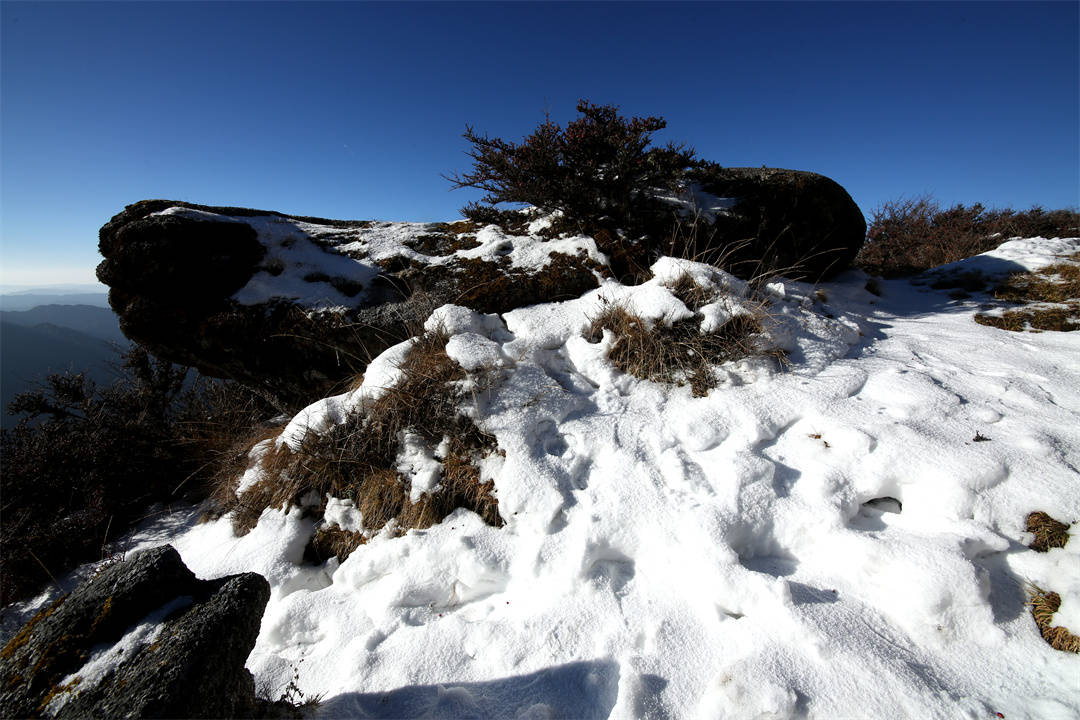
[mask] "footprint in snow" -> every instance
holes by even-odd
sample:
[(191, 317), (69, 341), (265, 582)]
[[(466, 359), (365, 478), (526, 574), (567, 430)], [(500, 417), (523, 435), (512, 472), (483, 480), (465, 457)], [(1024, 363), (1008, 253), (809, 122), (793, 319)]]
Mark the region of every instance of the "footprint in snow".
[(589, 579), (597, 585), (609, 587), (615, 595), (623, 595), (627, 585), (634, 577), (636, 573), (635, 564), (632, 559), (617, 549), (602, 545), (590, 545), (586, 550), (583, 561), (583, 577)]

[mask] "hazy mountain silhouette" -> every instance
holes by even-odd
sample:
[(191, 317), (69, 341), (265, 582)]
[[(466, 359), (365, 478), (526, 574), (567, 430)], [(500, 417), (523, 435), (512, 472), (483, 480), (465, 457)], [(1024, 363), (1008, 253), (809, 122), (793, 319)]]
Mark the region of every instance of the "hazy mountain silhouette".
[(0, 311), (0, 321), (27, 327), (43, 324), (49, 324), (64, 328), (69, 328), (110, 342), (127, 343), (128, 341), (120, 330), (117, 315), (107, 308), (82, 304), (52, 304), (38, 306), (28, 310), (10, 311)]
[(28, 310), (39, 306), (56, 304), (77, 305), (88, 305), (104, 308), (108, 308), (107, 294), (99, 292), (89, 293), (65, 293), (44, 291), (35, 291), (0, 294), (0, 311), (17, 311)]
[(6, 428), (12, 427), (18, 419), (6, 414), (7, 406), (17, 393), (31, 388), (50, 373), (68, 371), (83, 372), (100, 384), (109, 384), (116, 378), (112, 366), (119, 362), (118, 346), (126, 347), (127, 341), (120, 332), (116, 316), (109, 309), (80, 305), (50, 305), (17, 312), (0, 312), (0, 407), (4, 411), (0, 416), (0, 424)]

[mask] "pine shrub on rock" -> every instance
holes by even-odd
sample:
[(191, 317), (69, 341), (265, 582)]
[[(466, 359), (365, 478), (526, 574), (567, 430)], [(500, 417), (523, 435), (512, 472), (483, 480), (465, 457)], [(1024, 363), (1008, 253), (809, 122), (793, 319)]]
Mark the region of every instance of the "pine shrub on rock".
[(463, 136), (473, 145), (468, 153), (474, 162), (473, 172), (448, 176), (455, 188), (472, 187), (489, 193), (478, 203), (471, 203), (462, 209), (466, 217), (481, 222), (491, 219), (496, 205), (503, 203), (526, 203), (547, 211), (561, 211), (565, 216), (582, 223), (609, 222), (620, 228), (632, 227), (652, 201), (652, 190), (671, 188), (689, 167), (696, 165), (693, 150), (671, 143), (663, 147), (650, 147), (652, 134), (667, 126), (662, 117), (623, 118), (615, 106), (595, 105), (583, 99), (576, 107), (581, 116), (563, 128), (548, 118), (519, 144), (479, 134), (470, 125)]

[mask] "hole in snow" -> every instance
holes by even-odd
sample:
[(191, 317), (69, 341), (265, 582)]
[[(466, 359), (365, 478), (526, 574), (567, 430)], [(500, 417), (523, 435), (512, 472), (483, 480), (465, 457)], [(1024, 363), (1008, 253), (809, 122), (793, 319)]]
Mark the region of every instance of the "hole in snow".
[(902, 505), (901, 501), (892, 497), (886, 496), (884, 497), (875, 498), (863, 503), (863, 508), (869, 508), (884, 512), (900, 514), (902, 510)]

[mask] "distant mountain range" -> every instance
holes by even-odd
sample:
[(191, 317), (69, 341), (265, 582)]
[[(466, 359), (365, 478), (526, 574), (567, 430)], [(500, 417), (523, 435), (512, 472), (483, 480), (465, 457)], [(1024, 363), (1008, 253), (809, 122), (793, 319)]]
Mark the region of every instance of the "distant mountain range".
[(107, 294), (102, 292), (80, 292), (76, 293), (55, 291), (47, 289), (35, 289), (27, 291), (0, 294), (0, 311), (18, 311), (29, 310), (39, 306), (60, 304), (69, 305), (87, 305), (102, 308), (108, 308)]
[[(4, 428), (11, 428), (18, 419), (6, 414), (6, 407), (16, 394), (32, 387), (50, 373), (67, 371), (86, 372), (96, 383), (107, 384), (115, 380), (114, 366), (119, 362), (121, 348), (126, 348), (128, 341), (120, 331), (117, 317), (109, 308), (79, 302), (85, 297), (105, 298), (99, 294), (89, 296), (68, 294), (56, 297), (69, 304), (43, 304), (20, 310), (10, 310), (9, 300), (13, 295), (0, 296), (4, 309), (0, 314), (0, 401), (3, 411), (0, 422)], [(34, 293), (13, 297), (42, 299), (51, 297)]]

